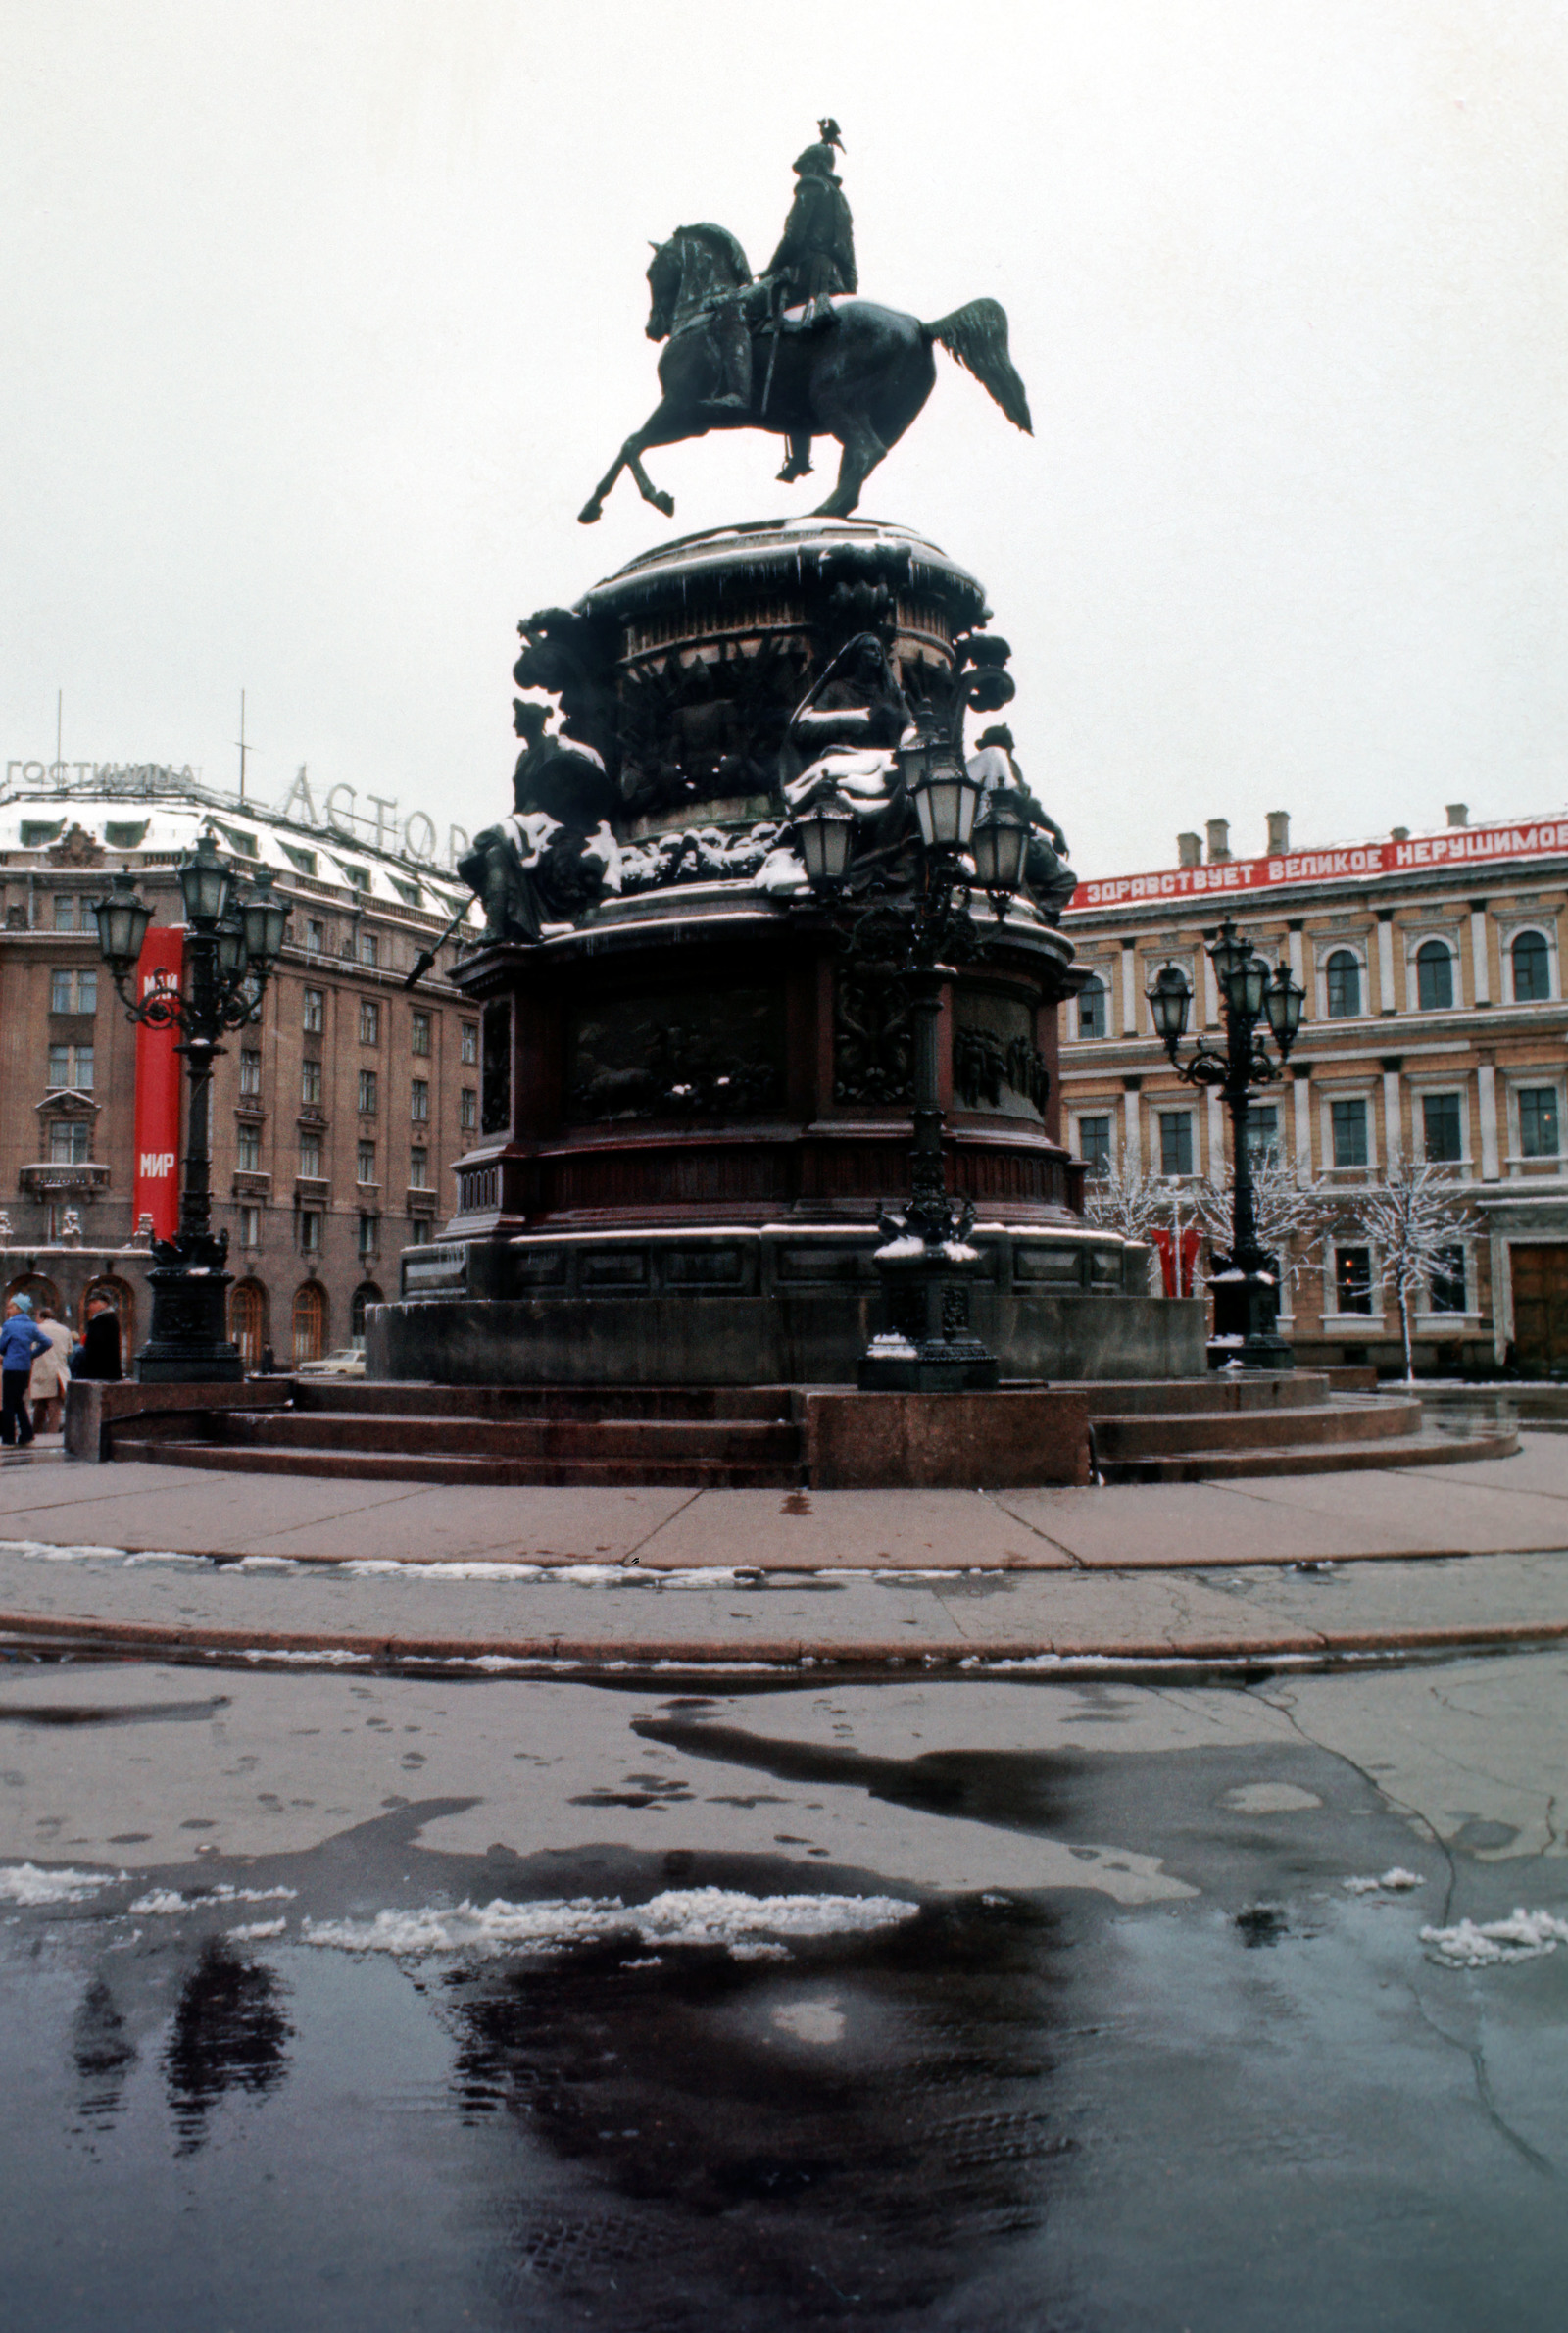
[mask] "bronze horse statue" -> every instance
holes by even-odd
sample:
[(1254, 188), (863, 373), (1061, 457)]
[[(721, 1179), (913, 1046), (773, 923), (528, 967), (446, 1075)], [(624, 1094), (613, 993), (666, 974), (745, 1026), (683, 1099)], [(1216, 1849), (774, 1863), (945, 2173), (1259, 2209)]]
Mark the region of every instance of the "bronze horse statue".
[[(1008, 357), (1006, 315), (998, 302), (981, 298), (931, 323), (858, 298), (836, 297), (831, 323), (802, 329), (771, 314), (770, 285), (753, 280), (742, 247), (725, 228), (701, 223), (681, 228), (656, 251), (647, 273), (652, 296), (647, 337), (669, 342), (658, 362), (662, 400), (645, 423), (627, 439), (578, 518), (586, 524), (599, 520), (606, 497), (624, 468), (630, 471), (645, 500), (671, 517), (674, 498), (654, 486), (641, 462), (643, 451), (725, 428), (760, 429), (789, 438), (835, 437), (843, 447), (838, 481), (816, 516), (844, 519), (856, 510), (864, 480), (919, 414), (936, 380), (933, 344), (939, 342), (979, 379), (1011, 422), (1032, 433), (1026, 391)], [(722, 375), (713, 338), (714, 318), (725, 311), (754, 336), (751, 393), (747, 403), (727, 410), (713, 402)]]

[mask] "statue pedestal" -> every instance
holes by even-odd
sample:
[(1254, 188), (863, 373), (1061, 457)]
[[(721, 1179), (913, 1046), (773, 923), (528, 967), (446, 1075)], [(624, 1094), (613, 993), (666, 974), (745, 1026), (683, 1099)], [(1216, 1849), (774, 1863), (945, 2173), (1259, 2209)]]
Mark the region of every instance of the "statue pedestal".
[[(564, 819), (582, 787), (584, 833), (609, 796), (621, 885), (585, 909), (552, 884), (571, 854), (552, 843), (527, 876), (545, 912), (539, 939), (483, 945), (454, 974), (481, 1016), (481, 1138), (458, 1166), (458, 1207), (440, 1243), (405, 1252), (400, 1298), (368, 1317), (369, 1375), (492, 1385), (852, 1385), (878, 1318), (877, 1216), (910, 1191), (912, 1028), (907, 997), (843, 947), (843, 926), (807, 889), (787, 825), (785, 792), (818, 749), (854, 788), (861, 880), (907, 888), (913, 815), (885, 734), (912, 704), (994, 709), (1013, 693), (979, 583), (934, 546), (897, 526), (811, 520), (724, 528), (649, 553), (564, 610), (529, 619), (516, 682), (559, 698), (564, 736), (599, 758), (587, 772), (550, 755), (526, 705), (519, 819), (558, 779), (551, 816)], [(976, 1207), (970, 1331), (1010, 1379), (1191, 1374), (1203, 1366), (1200, 1308), (1147, 1298), (1147, 1250), (1082, 1220), (1082, 1167), (1060, 1145), (1055, 1012), (1077, 985), (1070, 943), (1031, 899), (1021, 898), (977, 962), (944, 974), (937, 1051), (947, 1187)], [(939, 1316), (918, 1383), (972, 1385), (987, 1366)], [(859, 722), (871, 747), (843, 758)]]

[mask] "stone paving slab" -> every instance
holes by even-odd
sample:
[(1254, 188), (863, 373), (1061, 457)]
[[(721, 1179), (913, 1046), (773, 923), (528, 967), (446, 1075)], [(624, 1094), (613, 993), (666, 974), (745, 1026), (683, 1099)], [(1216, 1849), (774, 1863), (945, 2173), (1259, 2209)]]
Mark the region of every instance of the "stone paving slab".
[(1568, 1560), (1547, 1554), (1349, 1564), (1319, 1573), (1282, 1567), (1121, 1573), (1083, 1570), (978, 1572), (959, 1577), (896, 1571), (801, 1574), (646, 1573), (612, 1566), (528, 1568), (292, 1564), (279, 1560), (221, 1564), (167, 1555), (74, 1555), (40, 1544), (0, 1549), (0, 1637), (212, 1651), (222, 1657), (485, 1660), (551, 1665), (860, 1663), (1024, 1663), (1049, 1656), (1216, 1661), (1568, 1638)]

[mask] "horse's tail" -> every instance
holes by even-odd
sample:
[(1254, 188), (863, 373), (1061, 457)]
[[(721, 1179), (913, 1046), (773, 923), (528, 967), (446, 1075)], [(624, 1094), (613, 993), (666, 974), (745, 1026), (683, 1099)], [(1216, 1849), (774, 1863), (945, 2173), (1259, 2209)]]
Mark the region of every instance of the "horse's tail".
[(1019, 429), (1032, 434), (1032, 423), (1025, 388), (1009, 358), (1007, 318), (1000, 303), (983, 297), (939, 320), (919, 326), (926, 342), (937, 341), (979, 379), (1006, 416)]

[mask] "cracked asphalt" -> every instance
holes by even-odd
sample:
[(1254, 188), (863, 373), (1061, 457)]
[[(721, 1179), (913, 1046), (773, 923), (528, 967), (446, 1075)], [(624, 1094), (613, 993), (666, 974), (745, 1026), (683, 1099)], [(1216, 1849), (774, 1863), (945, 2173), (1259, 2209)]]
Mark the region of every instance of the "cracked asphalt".
[[(900, 2327), (1075, 2332), (1556, 2329), (1568, 2258), (1568, 1873), (1564, 1805), (1564, 1650), (1202, 1685), (988, 1677), (669, 1684), (39, 1659), (15, 1649), (0, 1666), (0, 2061), (15, 2107), (1, 2135), (0, 2240), (8, 2328), (459, 2328)], [(317, 1591), (295, 1573), (248, 1575), (267, 1594)], [(968, 1612), (1028, 1591), (981, 1579)], [(1335, 1573), (1304, 1575), (1294, 1594), (1336, 1593)]]

